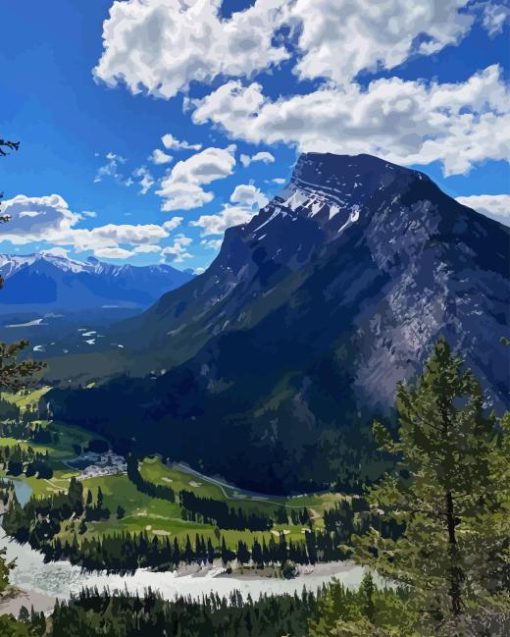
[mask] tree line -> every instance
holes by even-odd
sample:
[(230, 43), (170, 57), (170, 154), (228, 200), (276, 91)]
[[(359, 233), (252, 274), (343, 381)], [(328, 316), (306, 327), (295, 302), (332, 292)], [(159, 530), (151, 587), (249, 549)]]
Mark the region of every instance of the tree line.
[(0, 468), (4, 469), (8, 475), (17, 476), (23, 474), (27, 477), (35, 476), (41, 479), (49, 479), (53, 477), (53, 470), (50, 464), (48, 452), (37, 452), (30, 446), (26, 447), (19, 445), (11, 446), (0, 446)]
[(7, 534), (22, 542), (29, 542), (32, 548), (43, 551), (46, 555), (51, 555), (53, 539), (61, 530), (63, 523), (79, 523), (79, 532), (84, 533), (86, 529), (86, 521), (110, 518), (110, 512), (104, 504), (104, 497), (99, 486), (95, 500), (90, 489), (85, 497), (82, 483), (73, 477), (70, 482), (67, 492), (60, 492), (44, 497), (32, 497), (23, 507), (19, 504), (12, 484), (0, 484), (0, 494), (5, 504), (5, 510), (2, 521), (2, 525)]
[(128, 477), (141, 493), (147, 494), (152, 497), (163, 499), (171, 502), (175, 502), (175, 492), (171, 487), (163, 485), (158, 485), (144, 479), (139, 470), (138, 462), (138, 458), (130, 453), (127, 458), (127, 473)]
[(42, 444), (58, 444), (60, 437), (59, 432), (40, 422), (38, 410), (36, 406), (27, 406), (24, 411), (20, 410), (19, 406), (0, 397), (0, 437), (11, 437), (21, 440), (31, 441)]
[(269, 516), (259, 511), (244, 512), (241, 507), (236, 509), (228, 506), (225, 502), (208, 497), (200, 497), (191, 492), (182, 490), (179, 495), (182, 508), (182, 518), (189, 521), (200, 522), (206, 524), (213, 524), (222, 529), (246, 530), (255, 531), (267, 531), (271, 529), (273, 525), (273, 519)]

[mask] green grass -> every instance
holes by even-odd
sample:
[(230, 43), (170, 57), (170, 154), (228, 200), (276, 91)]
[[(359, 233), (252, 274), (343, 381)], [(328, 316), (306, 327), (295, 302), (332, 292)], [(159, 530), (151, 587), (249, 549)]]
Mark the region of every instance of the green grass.
[[(111, 513), (109, 520), (87, 523), (87, 532), (79, 538), (104, 535), (117, 531), (142, 532), (162, 536), (177, 537), (182, 544), (188, 534), (193, 541), (196, 533), (212, 541), (215, 547), (219, 547), (219, 536), (223, 537), (230, 548), (235, 549), (239, 540), (252, 544), (255, 538), (268, 541), (284, 530), (287, 540), (303, 541), (303, 526), (289, 523), (274, 525), (273, 532), (256, 532), (216, 529), (213, 525), (182, 521), (180, 505), (141, 493), (126, 475), (111, 476), (83, 479), (83, 488), (92, 490), (94, 499), (100, 486), (104, 496), (104, 503)], [(292, 509), (308, 508), (314, 520), (315, 528), (322, 528), (322, 514), (325, 509), (333, 507), (343, 496), (333, 493), (313, 494), (291, 497), (259, 496), (227, 484), (219, 484), (211, 477), (194, 475), (176, 465), (167, 467), (159, 458), (145, 458), (140, 464), (140, 472), (145, 480), (172, 488), (176, 494), (183, 490), (191, 491), (202, 497), (209, 497), (226, 502), (230, 507), (241, 508), (247, 512), (258, 510), (270, 515), (278, 508), (284, 506), (290, 515)], [(88, 431), (61, 423), (42, 423), (59, 432), (59, 444), (40, 444), (8, 438), (0, 438), (0, 445), (31, 447), (38, 452), (48, 452), (54, 475), (51, 480), (21, 477), (32, 487), (34, 495), (41, 497), (67, 489), (72, 476), (78, 476), (79, 472), (66, 465), (66, 461), (76, 456), (75, 444), (85, 449), (91, 439), (99, 437)], [(47, 388), (42, 388), (25, 395), (9, 395), (8, 399), (25, 409), (28, 405), (37, 403)], [(69, 521), (62, 526), (61, 537), (69, 537), (77, 530), (78, 522)], [(125, 510), (125, 515), (119, 520), (116, 514), (119, 505)]]
[[(45, 421), (37, 421), (38, 426), (48, 426), (59, 433), (59, 444), (40, 444), (32, 441), (20, 440), (10, 437), (0, 436), (0, 446), (11, 446), (19, 445), (23, 448), (32, 447), (36, 452), (49, 454), (50, 464), (54, 472), (52, 480), (39, 479), (35, 477), (27, 478), (19, 475), (18, 479), (23, 479), (32, 487), (34, 495), (42, 497), (67, 489), (71, 476), (78, 476), (79, 472), (65, 464), (65, 461), (77, 456), (74, 445), (79, 445), (84, 449), (92, 439), (101, 437), (78, 427)], [(18, 405), (22, 411), (30, 405), (36, 405), (49, 388), (45, 387), (28, 392), (19, 392), (15, 394), (4, 394), (5, 399)], [(0, 477), (8, 477), (4, 471), (0, 471)]]
[[(230, 548), (235, 549), (239, 540), (246, 541), (250, 546), (256, 538), (269, 542), (271, 537), (276, 538), (279, 532), (284, 530), (287, 540), (303, 541), (304, 527), (290, 523), (274, 525), (272, 532), (257, 532), (217, 529), (213, 525), (197, 523), (182, 520), (180, 505), (139, 492), (126, 475), (89, 478), (83, 481), (84, 488), (92, 490), (94, 499), (100, 486), (103, 493), (105, 506), (110, 510), (111, 515), (108, 520), (88, 523), (86, 532), (82, 537), (99, 536), (118, 531), (140, 532), (144, 531), (161, 536), (177, 537), (182, 544), (188, 534), (193, 542), (195, 534), (203, 536), (206, 540), (210, 538), (214, 546), (219, 547), (221, 534)], [(251, 494), (234, 487), (221, 487), (213, 483), (206, 477), (196, 477), (176, 467), (165, 466), (159, 458), (146, 458), (140, 465), (140, 471), (145, 480), (171, 487), (177, 493), (182, 490), (192, 491), (203, 497), (210, 497), (224, 501), (230, 506), (246, 510), (262, 510), (269, 514), (282, 505), (289, 511), (293, 508), (301, 509), (306, 505), (311, 511), (317, 528), (322, 527), (322, 512), (341, 498), (338, 494), (324, 494), (301, 496), (290, 498), (274, 497), (261, 502)], [(77, 523), (63, 529), (62, 534), (66, 536), (77, 528)], [(126, 511), (124, 517), (117, 519), (116, 512), (119, 505)]]
[(287, 510), (308, 508), (313, 510), (320, 518), (325, 509), (334, 507), (335, 503), (342, 499), (342, 495), (335, 493), (307, 494), (292, 497), (274, 496), (257, 496), (233, 486), (220, 486), (214, 483), (214, 479), (203, 476), (198, 477), (184, 471), (175, 466), (170, 467), (164, 464), (160, 458), (145, 458), (140, 465), (140, 471), (145, 480), (170, 487), (176, 492), (183, 490), (191, 491), (201, 497), (210, 497), (224, 501), (230, 506), (236, 508), (241, 507), (245, 510), (259, 510), (269, 513), (283, 505)]
[[(110, 520), (89, 523), (85, 536), (99, 536), (119, 531), (139, 532), (144, 531), (161, 536), (177, 537), (180, 543), (184, 543), (187, 535), (194, 541), (195, 533), (203, 536), (206, 540), (210, 538), (214, 545), (219, 548), (220, 543), (218, 532), (213, 525), (196, 523), (182, 520), (179, 504), (151, 497), (138, 491), (125, 475), (87, 479), (83, 481), (84, 487), (92, 490), (95, 499), (99, 485), (104, 495), (104, 502), (111, 513)], [(239, 540), (243, 540), (251, 544), (255, 538), (269, 540), (272, 536), (271, 532), (257, 532), (226, 530), (221, 529), (220, 533), (225, 539), (228, 546), (235, 549)], [(277, 525), (275, 529), (291, 531), (286, 536), (297, 541), (303, 539), (302, 527), (292, 527), (288, 525)], [(116, 511), (119, 504), (126, 510), (125, 516), (119, 520), (116, 516)], [(68, 529), (65, 534), (72, 529)]]
[(30, 390), (25, 390), (15, 393), (3, 393), (2, 396), (5, 400), (18, 406), (24, 412), (28, 407), (37, 406), (40, 400), (51, 388), (47, 386), (42, 387)]

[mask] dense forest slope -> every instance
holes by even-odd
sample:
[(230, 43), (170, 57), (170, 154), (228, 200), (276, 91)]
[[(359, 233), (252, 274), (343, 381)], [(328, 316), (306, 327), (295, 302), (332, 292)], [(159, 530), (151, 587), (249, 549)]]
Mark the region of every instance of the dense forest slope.
[[(375, 413), (390, 415), (396, 381), (414, 377), (440, 333), (461, 352), (486, 389), (488, 403), (498, 408), (508, 404), (509, 366), (508, 350), (499, 340), (509, 334), (510, 283), (508, 273), (510, 230), (449, 198), (425, 175), (367, 155), (343, 156), (311, 153), (300, 156), (290, 184), (247, 224), (227, 230), (220, 254), (205, 273), (163, 297), (144, 314), (115, 327), (104, 342), (126, 343), (108, 373), (124, 371), (132, 375), (113, 378), (90, 390), (55, 390), (48, 399), (56, 417), (104, 431), (121, 445), (163, 453), (222, 474), (246, 486), (264, 490), (302, 489), (339, 481), (345, 486), (380, 469), (373, 459), (368, 423)], [(105, 345), (84, 364), (79, 357), (67, 359), (83, 379), (100, 378), (100, 360), (111, 356)]]

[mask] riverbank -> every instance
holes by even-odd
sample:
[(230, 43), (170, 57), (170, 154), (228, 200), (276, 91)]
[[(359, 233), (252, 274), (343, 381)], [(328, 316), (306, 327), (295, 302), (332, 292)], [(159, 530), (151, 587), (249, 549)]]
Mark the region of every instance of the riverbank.
[[(282, 578), (276, 569), (249, 569), (246, 565), (235, 568), (228, 574), (219, 558), (214, 563), (201, 566), (197, 564), (183, 565), (175, 572), (158, 572), (142, 569), (130, 574), (116, 574), (104, 572), (86, 572), (66, 561), (45, 562), (42, 553), (34, 550), (27, 544), (22, 545), (12, 540), (0, 528), (0, 548), (5, 548), (7, 560), (16, 560), (16, 566), (11, 575), (11, 584), (21, 590), (19, 595), (0, 605), (0, 613), (16, 613), (23, 605), (28, 608), (33, 604), (36, 609), (46, 612), (51, 609), (56, 599), (67, 599), (85, 587), (95, 587), (99, 590), (106, 588), (142, 595), (149, 588), (157, 592), (166, 600), (172, 600), (176, 597), (183, 596), (198, 600), (208, 593), (228, 598), (235, 590), (245, 597), (250, 596), (255, 600), (264, 595), (273, 595), (301, 593), (304, 587), (313, 593), (336, 578), (352, 589), (360, 585), (364, 570), (350, 562), (332, 562), (297, 566), (297, 576), (291, 579)], [(32, 491), (30, 486), (25, 480), (14, 480), (18, 501), (23, 505), (29, 500)]]
[(32, 607), (37, 612), (42, 612), (48, 614), (53, 610), (57, 597), (33, 590), (26, 590), (14, 587), (11, 587), (7, 594), (0, 598), (0, 614), (11, 614), (17, 618), (22, 607), (28, 608), (29, 612)]
[[(17, 604), (29, 606), (32, 601), (43, 606), (51, 598), (67, 599), (85, 587), (95, 587), (99, 589), (124, 590), (132, 594), (143, 594), (148, 587), (159, 593), (164, 599), (171, 600), (178, 596), (188, 596), (194, 599), (201, 599), (203, 595), (216, 594), (222, 597), (229, 597), (235, 590), (256, 600), (267, 593), (275, 595), (301, 593), (304, 587), (314, 592), (336, 578), (352, 589), (360, 585), (364, 570), (350, 562), (339, 562), (323, 563), (301, 569), (297, 577), (290, 579), (261, 576), (249, 571), (227, 573), (221, 565), (187, 567), (175, 572), (156, 572), (140, 569), (134, 573), (124, 575), (101, 572), (85, 572), (79, 567), (63, 561), (45, 563), (42, 554), (34, 550), (27, 544), (22, 545), (10, 539), (0, 529), (0, 548), (6, 547), (8, 561), (16, 559), (16, 565), (11, 574), (11, 584), (24, 592)], [(4, 612), (11, 612), (9, 608), (17, 608), (11, 602), (0, 608)], [(40, 598), (37, 594), (45, 596), (46, 600)]]

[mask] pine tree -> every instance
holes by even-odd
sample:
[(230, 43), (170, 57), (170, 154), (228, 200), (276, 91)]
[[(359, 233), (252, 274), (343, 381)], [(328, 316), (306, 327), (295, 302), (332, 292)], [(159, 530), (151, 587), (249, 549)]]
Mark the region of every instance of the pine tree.
[[(446, 341), (440, 338), (415, 387), (397, 386), (397, 409), (399, 416), (398, 439), (393, 440), (388, 430), (374, 422), (374, 434), (382, 449), (398, 457), (397, 469), (371, 490), (369, 500), (374, 510), (383, 510), (385, 519), (405, 526), (403, 537), (394, 541), (372, 527), (366, 536), (354, 538), (355, 556), (360, 563), (370, 565), (381, 574), (410, 587), (415, 593), (423, 622), (434, 626), (435, 634), (469, 634), (466, 627), (482, 606), (489, 607), (495, 600), (495, 591), (490, 589), (482, 574), (503, 566), (502, 537), (510, 537), (508, 509), (508, 480), (502, 485), (501, 453), (502, 439), (496, 435), (496, 418), (485, 414), (481, 388), (471, 372), (465, 370), (461, 359), (453, 355)], [(495, 519), (499, 524), (498, 536), (493, 529)], [(508, 602), (508, 592), (496, 589), (505, 596), (503, 602)]]
[[(27, 341), (22, 340), (11, 344), (0, 342), (0, 399), (2, 391), (18, 391), (33, 379), (33, 377), (45, 367), (44, 363), (34, 361), (27, 359), (20, 362), (17, 360), (19, 355), (28, 345)], [(4, 551), (0, 551), (0, 593), (4, 590), (8, 584), (8, 575), (14, 564), (5, 562), (5, 555)], [(17, 151), (20, 143), (0, 138), (0, 156), (6, 156), (8, 151)], [(8, 223), (10, 219), (9, 215), (0, 214), (0, 224)], [(0, 275), (0, 290), (4, 285), (4, 280)], [(0, 201), (4, 195), (0, 194)]]

